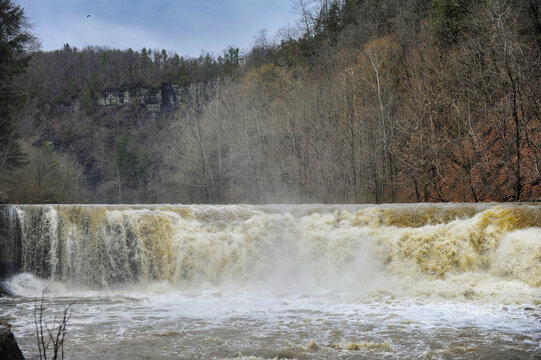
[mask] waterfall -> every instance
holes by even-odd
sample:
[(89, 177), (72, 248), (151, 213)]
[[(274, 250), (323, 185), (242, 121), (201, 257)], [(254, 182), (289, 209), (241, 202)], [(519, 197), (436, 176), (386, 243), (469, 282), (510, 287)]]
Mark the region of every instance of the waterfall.
[(222, 206), (192, 205), (115, 206), (107, 205), (7, 205), (0, 208), (0, 278), (19, 272), (31, 273), (42, 278), (83, 285), (98, 289), (155, 281), (166, 281), (180, 286), (225, 285), (245, 286), (264, 283), (270, 286), (303, 286), (349, 288), (362, 287), (386, 278), (445, 281), (482, 275), (495, 279), (518, 282), (534, 288), (541, 287), (541, 206), (533, 204), (414, 204), (410, 205), (351, 206), (313, 205), (282, 206), (276, 205), (259, 206), (237, 205)]

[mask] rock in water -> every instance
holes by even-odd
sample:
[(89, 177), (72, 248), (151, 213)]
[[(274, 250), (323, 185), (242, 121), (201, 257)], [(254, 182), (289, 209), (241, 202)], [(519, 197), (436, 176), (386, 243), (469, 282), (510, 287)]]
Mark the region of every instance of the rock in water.
[(6, 285), (7, 284), (3, 281), (0, 281), (0, 297), (5, 296), (13, 296), (13, 294)]
[(7, 324), (0, 324), (0, 360), (24, 360), (23, 355), (17, 343), (14, 335), (10, 330), (10, 326)]

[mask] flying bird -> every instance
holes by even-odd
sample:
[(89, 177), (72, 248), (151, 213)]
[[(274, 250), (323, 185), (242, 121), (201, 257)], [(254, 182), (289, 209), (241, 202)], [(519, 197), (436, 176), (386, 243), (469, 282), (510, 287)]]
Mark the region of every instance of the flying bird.
[(90, 18), (92, 16), (89, 14), (88, 13), (87, 18)]

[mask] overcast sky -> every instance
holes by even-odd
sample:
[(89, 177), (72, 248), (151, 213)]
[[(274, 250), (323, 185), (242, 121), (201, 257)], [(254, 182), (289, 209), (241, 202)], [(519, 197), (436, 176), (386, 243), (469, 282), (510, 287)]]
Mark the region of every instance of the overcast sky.
[(260, 30), (267, 29), (270, 38), (281, 28), (295, 23), (298, 16), (293, 12), (291, 0), (16, 0), (24, 9), (26, 15), (34, 25), (33, 31), (39, 39), (43, 50), (59, 49), (66, 43), (80, 48), (89, 45), (97, 45), (123, 49), (131, 48), (138, 49), (145, 47), (173, 50), (181, 55), (198, 56), (205, 50), (217, 55), (231, 44), (247, 50)]

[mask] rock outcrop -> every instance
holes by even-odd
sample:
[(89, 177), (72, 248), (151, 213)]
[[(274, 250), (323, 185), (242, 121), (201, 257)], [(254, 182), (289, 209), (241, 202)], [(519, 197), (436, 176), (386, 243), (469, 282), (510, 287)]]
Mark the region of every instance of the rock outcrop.
[(10, 324), (0, 324), (0, 360), (24, 360), (24, 357), (21, 351), (13, 334), (10, 329)]
[(174, 84), (165, 83), (157, 87), (142, 86), (123, 89), (115, 88), (104, 90), (97, 100), (98, 105), (103, 106), (139, 105), (145, 107), (149, 112), (158, 113), (165, 111), (173, 111), (177, 109), (178, 105), (184, 101), (188, 95), (187, 88)]

